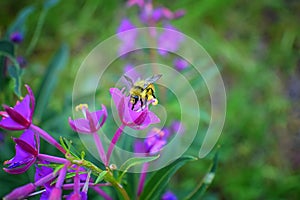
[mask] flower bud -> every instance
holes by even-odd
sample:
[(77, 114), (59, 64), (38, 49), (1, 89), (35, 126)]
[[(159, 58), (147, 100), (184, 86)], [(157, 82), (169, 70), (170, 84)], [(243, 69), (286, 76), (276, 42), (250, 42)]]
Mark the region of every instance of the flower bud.
[(22, 199), (29, 195), (31, 193), (35, 191), (35, 185), (32, 183), (28, 183), (30, 184), (27, 184), (23, 186), (19, 187), (15, 189), (10, 193), (3, 198), (5, 200), (9, 200)]

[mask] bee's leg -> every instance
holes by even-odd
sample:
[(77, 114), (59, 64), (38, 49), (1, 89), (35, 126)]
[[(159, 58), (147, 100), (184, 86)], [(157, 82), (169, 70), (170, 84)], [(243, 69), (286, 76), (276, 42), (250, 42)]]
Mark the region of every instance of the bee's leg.
[(147, 107), (148, 94), (147, 96), (146, 94), (145, 99), (145, 107)]
[(132, 104), (131, 110), (134, 110), (134, 107), (137, 103), (137, 101), (133, 101), (135, 102)]
[(141, 108), (143, 111), (143, 102), (142, 98), (140, 98)]
[(154, 92), (152, 88), (148, 88), (147, 90), (147, 94), (148, 93), (152, 96), (154, 96), (152, 97), (156, 99), (156, 98), (154, 94)]

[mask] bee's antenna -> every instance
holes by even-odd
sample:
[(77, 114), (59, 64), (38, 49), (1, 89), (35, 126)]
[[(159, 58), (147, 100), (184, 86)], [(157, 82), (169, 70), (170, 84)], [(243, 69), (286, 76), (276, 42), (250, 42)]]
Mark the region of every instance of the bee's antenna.
[(126, 80), (130, 85), (131, 88), (134, 84), (131, 78), (130, 78), (124, 74), (125, 75), (123, 75)]

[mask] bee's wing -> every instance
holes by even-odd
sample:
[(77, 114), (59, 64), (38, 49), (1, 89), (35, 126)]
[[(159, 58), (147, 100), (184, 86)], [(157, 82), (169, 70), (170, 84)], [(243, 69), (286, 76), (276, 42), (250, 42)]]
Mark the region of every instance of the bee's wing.
[(134, 83), (133, 83), (132, 79), (125, 75), (123, 75), (126, 80), (129, 84), (130, 87), (133, 87)]
[(161, 78), (162, 74), (156, 74), (158, 75), (154, 75), (145, 79), (144, 88), (145, 89), (148, 85), (153, 83), (157, 81), (157, 80)]

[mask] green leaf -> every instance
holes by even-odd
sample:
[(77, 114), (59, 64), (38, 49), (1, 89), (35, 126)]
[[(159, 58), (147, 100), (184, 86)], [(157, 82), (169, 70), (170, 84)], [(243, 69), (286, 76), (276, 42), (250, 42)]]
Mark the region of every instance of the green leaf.
[(159, 158), (160, 155), (156, 155), (158, 156), (146, 157), (136, 157), (128, 159), (120, 168), (119, 170), (123, 172), (122, 173), (119, 177), (119, 180), (121, 180), (124, 175), (128, 170), (130, 168), (134, 166), (142, 164), (148, 162), (155, 160), (158, 158)]
[(6, 33), (5, 37), (8, 39), (11, 33), (18, 31), (22, 32), (23, 36), (25, 36), (25, 23), (29, 15), (33, 12), (35, 8), (32, 6), (28, 6), (30, 7), (27, 7), (22, 10), (21, 11), (14, 22), (11, 24)]
[(108, 171), (102, 171), (97, 178), (94, 184), (98, 184), (99, 182), (103, 180), (104, 176), (106, 175)]
[(45, 0), (44, 4), (44, 8), (47, 9), (49, 9), (54, 6), (60, 1), (58, 0)]
[(54, 170), (54, 171), (52, 172), (56, 174), (58, 171), (64, 167), (64, 164), (60, 164), (62, 165), (58, 165)]
[[(76, 174), (76, 172), (72, 172), (68, 173), (65, 177), (65, 179), (69, 179), (74, 177)], [(85, 172), (78, 172), (79, 175), (86, 174), (88, 173)]]
[(52, 94), (58, 79), (59, 74), (62, 69), (66, 66), (68, 60), (69, 54), (69, 49), (67, 45), (62, 45), (58, 51), (57, 51), (52, 59), (44, 76), (37, 94), (36, 114), (35, 118), (39, 121), (42, 119), (43, 113), (47, 106), (49, 100)]
[(21, 82), (21, 71), (17, 69), (19, 68), (15, 66), (10, 66), (9, 65), (8, 70), (10, 76), (14, 81), (14, 91), (17, 96), (21, 96), (20, 88)]
[(43, 6), (43, 8), (40, 14), (35, 30), (30, 42), (26, 51), (25, 55), (27, 56), (31, 55), (31, 54), (37, 43), (40, 36), (43, 25), (47, 14), (49, 9), (56, 5), (58, 2), (58, 0), (45, 0)]
[(217, 168), (218, 158), (218, 151), (217, 151), (214, 156), (213, 161), (210, 167), (208, 172), (204, 177), (200, 183), (191, 193), (186, 199), (186, 200), (201, 199), (201, 198), (209, 186), (212, 182), (215, 176), (216, 168)]
[(171, 177), (175, 174), (178, 169), (188, 162), (197, 160), (197, 158), (192, 156), (185, 156), (179, 158), (175, 161), (166, 167), (165, 167), (154, 173), (147, 183), (146, 184), (142, 194), (141, 195), (140, 199), (143, 200), (147, 200), (158, 199), (159, 195), (160, 195), (167, 185)]
[(5, 73), (2, 72), (5, 72), (5, 56), (6, 54), (12, 56), (10, 57), (14, 57), (14, 51), (15, 51), (13, 43), (10, 42), (5, 40), (1, 40), (3, 41), (0, 41), (0, 88), (2, 92), (5, 84)]

